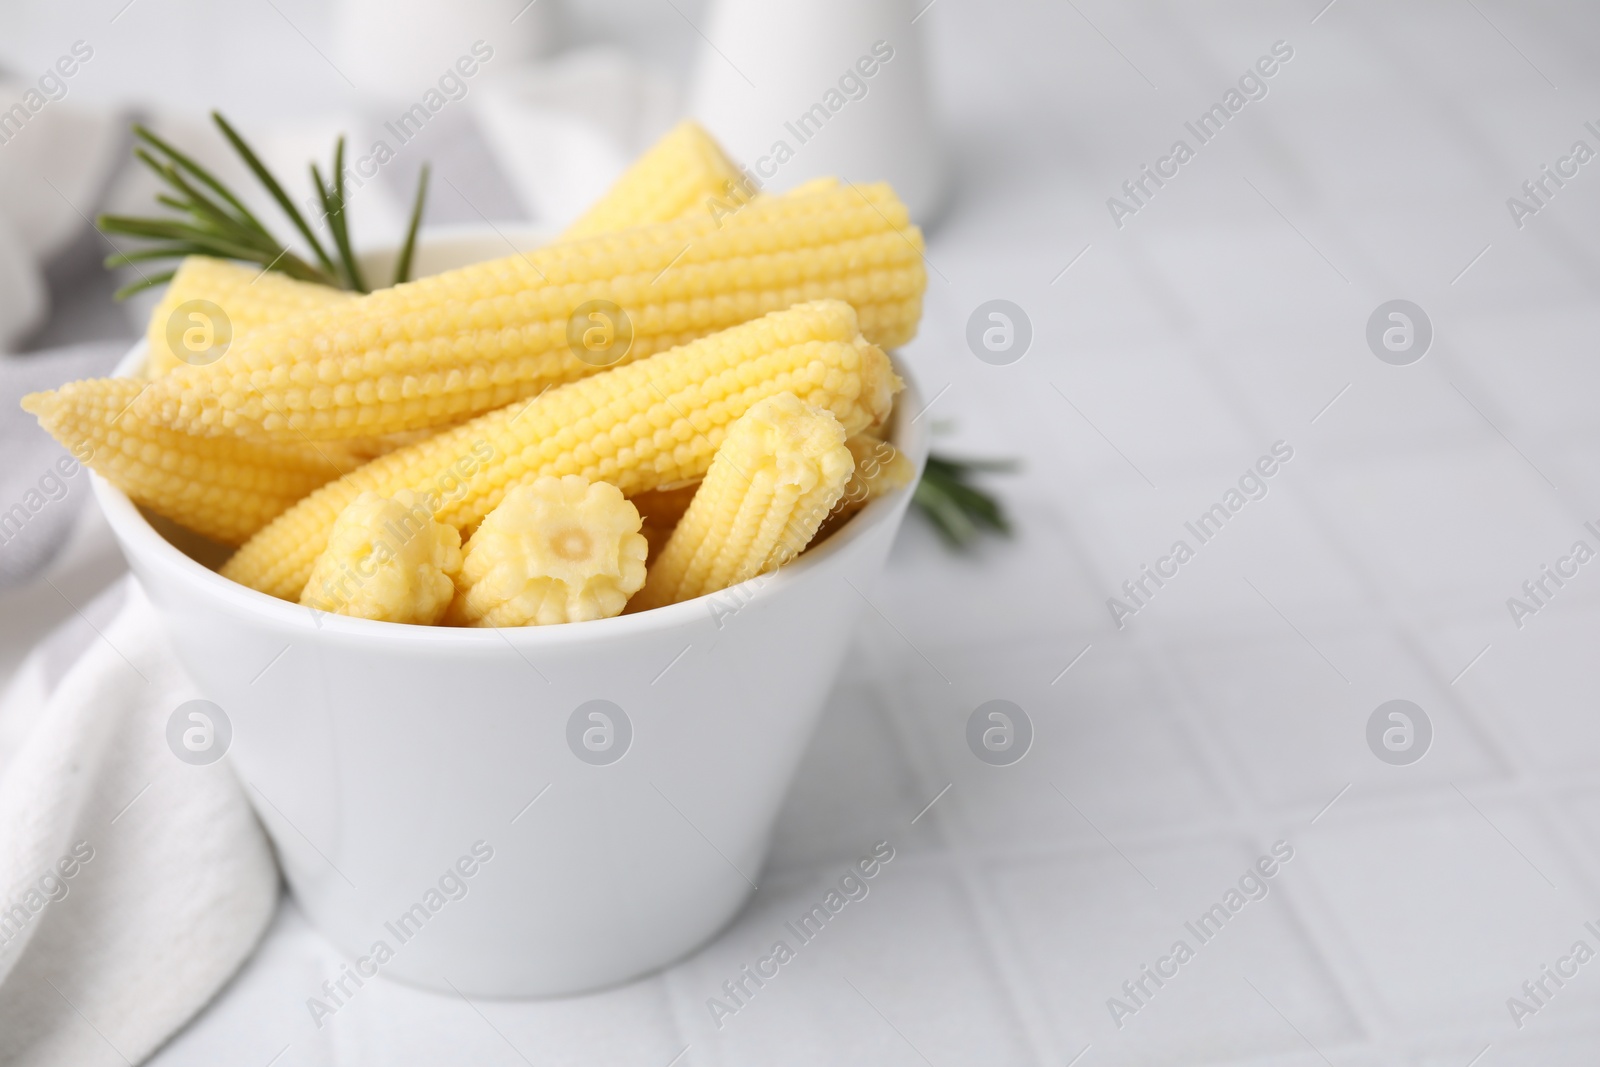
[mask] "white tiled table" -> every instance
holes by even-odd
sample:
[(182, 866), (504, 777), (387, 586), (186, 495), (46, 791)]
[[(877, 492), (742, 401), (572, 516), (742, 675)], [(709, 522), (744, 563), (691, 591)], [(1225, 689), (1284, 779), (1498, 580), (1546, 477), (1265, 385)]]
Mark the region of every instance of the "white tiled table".
[[(932, 269), (924, 330), (912, 348), (948, 452), (1022, 456), (1026, 472), (997, 484), (1018, 525), (1017, 537), (956, 560), (919, 524), (905, 530), (778, 828), (778, 842), (753, 903), (711, 947), (658, 976), (599, 995), (547, 1003), (467, 1003), (378, 982), (318, 1032), (303, 1005), (338, 959), (288, 904), (255, 961), (155, 1063), (329, 1063), (886, 1064), (1590, 1064), (1600, 1061), (1600, 962), (1591, 963), (1518, 1031), (1505, 1002), (1569, 947), (1600, 914), (1599, 564), (1587, 567), (1519, 631), (1504, 602), (1599, 517), (1600, 162), (1589, 166), (1519, 232), (1504, 199), (1570, 145), (1600, 113), (1600, 19), (1571, 5), (1348, 0), (1238, 5), (940, 2), (926, 16), (960, 190), (928, 247)], [(872, 887), (719, 1031), (705, 1005), (859, 854), (882, 838), (898, 853)], [(1269, 87), (1119, 231), (1104, 202), (1280, 38), (1296, 49)], [(1269, 486), (1119, 631), (1104, 602), (1279, 439), (1296, 451)], [(1269, 886), (1119, 1030), (1106, 1005), (1280, 838), (1296, 851)], [(1368, 314), (1395, 296), (1420, 303), (1437, 329), (1431, 353), (1409, 368), (1381, 364), (1363, 341)], [(1018, 702), (1037, 729), (1031, 753), (1009, 768), (980, 763), (963, 737), (971, 709), (995, 697)], [(963, 342), (967, 316), (995, 296), (1026, 308), (1036, 335), (1026, 359), (1001, 368), (979, 362)], [(1418, 702), (1436, 730), (1431, 752), (1413, 766), (1387, 766), (1366, 748), (1367, 716), (1392, 697)]]

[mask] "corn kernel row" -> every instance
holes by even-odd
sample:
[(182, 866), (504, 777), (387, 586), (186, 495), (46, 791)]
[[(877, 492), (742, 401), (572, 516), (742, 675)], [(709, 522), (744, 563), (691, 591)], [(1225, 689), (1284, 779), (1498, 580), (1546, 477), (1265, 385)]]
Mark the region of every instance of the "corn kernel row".
[(260, 327), (239, 339), (214, 364), (176, 367), (140, 398), (138, 412), (154, 422), (195, 433), (267, 434), (282, 439), (334, 439), (383, 434), (435, 425), (500, 406), (598, 371), (568, 348), (568, 320), (588, 301), (608, 301), (624, 310), (632, 329), (630, 361), (804, 301), (834, 297), (854, 305), (866, 339), (884, 346), (900, 345), (915, 333), (925, 281), (920, 233), (909, 224), (904, 206), (886, 185), (836, 187), (798, 196), (758, 197), (722, 224), (701, 215), (560, 244), (426, 278)]
[(785, 390), (831, 413), (853, 434), (887, 417), (899, 382), (884, 352), (862, 337), (854, 309), (839, 300), (800, 305), (514, 404), (384, 456), (311, 494), (251, 539), (223, 568), (222, 574), (255, 589), (288, 599), (297, 598), (339, 512), (363, 490), (388, 495), (404, 487), (436, 494), (436, 518), (466, 530), (476, 525), (517, 483), (544, 475), (580, 474), (592, 481), (608, 481), (626, 495), (703, 478), (729, 424), (760, 400)]
[(150, 425), (131, 415), (130, 406), (148, 383), (135, 379), (98, 379), (68, 384), (52, 392), (24, 396), (21, 406), (38, 418), (42, 426), (86, 464), (122, 489), (133, 501), (203, 535), (226, 544), (239, 544), (310, 492), (354, 467), (335, 445), (322, 446), (262, 443), (233, 437), (201, 438)]
[(804, 549), (843, 492), (856, 467), (846, 443), (846, 432), (832, 413), (811, 407), (786, 391), (763, 399), (732, 424), (691, 504), (650, 570), (644, 588), (630, 605), (635, 611), (658, 607), (714, 592), (781, 566)]
[(692, 121), (684, 121), (667, 133), (629, 167), (605, 194), (561, 234), (564, 241), (651, 223), (669, 221), (699, 211), (709, 211), (708, 202), (740, 189), (744, 180), (736, 166), (702, 127)]
[(146, 333), (148, 345), (146, 376), (156, 378), (178, 367), (212, 360), (244, 334), (305, 311), (330, 307), (355, 300), (355, 294), (325, 285), (302, 281), (252, 265), (202, 256), (188, 256), (181, 262), (149, 320)]

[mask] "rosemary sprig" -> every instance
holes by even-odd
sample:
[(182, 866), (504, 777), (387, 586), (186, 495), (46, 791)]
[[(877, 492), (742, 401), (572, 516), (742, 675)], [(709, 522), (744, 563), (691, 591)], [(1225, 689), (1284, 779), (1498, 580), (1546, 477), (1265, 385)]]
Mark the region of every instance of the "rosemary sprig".
[(971, 475), (982, 473), (1009, 473), (1018, 469), (1018, 464), (1011, 460), (966, 460), (930, 454), (921, 479), (914, 491), (913, 501), (949, 546), (956, 549), (967, 549), (985, 530), (1004, 536), (1011, 535), (1010, 523), (998, 500), (970, 484)]
[(393, 284), (398, 285), (409, 280), (415, 247), (416, 238), (420, 224), (430, 176), (430, 167), (424, 163), (420, 172), (417, 189), (407, 231), (407, 235), (396, 264)]
[[(146, 127), (137, 124), (134, 129), (137, 136), (156, 147), (181, 168), (190, 172), (224, 198), (240, 215), (247, 223), (260, 227), (259, 223), (244, 205), (224, 186), (185, 154), (158, 137)], [(152, 160), (142, 148), (135, 151), (148, 163)]]
[(236, 151), (299, 231), (326, 273), (332, 275), (336, 273), (334, 266), (310, 227), (280, 184), (253, 150), (219, 112), (212, 112), (213, 120)]
[[(333, 255), (255, 151), (219, 112), (211, 116), (227, 141), (286, 216), (311, 251), (310, 261), (294, 252), (262, 223), (228, 187), (198, 162), (141, 125), (135, 125), (136, 155), (168, 188), (155, 199), (179, 214), (153, 217), (103, 215), (96, 221), (103, 232), (159, 242), (108, 257), (104, 265), (113, 268), (138, 262), (206, 255), (255, 263), (303, 281), (367, 293), (368, 289), (349, 237), (343, 136), (336, 143), (330, 180), (325, 182), (315, 163), (311, 171)], [(395, 284), (408, 280), (426, 192), (428, 171), (424, 166), (395, 277)], [(115, 294), (119, 301), (142, 289), (170, 281), (173, 271), (143, 277)]]
[(368, 291), (355, 260), (348, 234), (343, 193), (342, 164), (344, 140), (341, 136), (336, 145), (334, 163), (334, 177), (326, 184), (315, 162), (310, 165), (311, 177), (323, 210), (323, 215), (340, 258), (341, 279), (345, 287), (363, 293)]

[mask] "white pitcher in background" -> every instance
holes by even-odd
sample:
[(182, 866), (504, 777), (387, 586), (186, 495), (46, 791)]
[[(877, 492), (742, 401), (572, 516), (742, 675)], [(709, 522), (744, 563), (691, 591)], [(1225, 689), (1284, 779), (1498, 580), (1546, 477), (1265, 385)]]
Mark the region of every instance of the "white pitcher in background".
[(377, 0), (340, 0), (336, 9), (339, 63), (362, 95), (371, 98), (411, 99), (428, 88), (476, 41), (483, 41), (494, 58), (493, 75), (498, 77), (516, 65), (540, 57), (551, 49), (559, 22), (559, 0)]
[(778, 4), (770, 0), (713, 0), (691, 83), (690, 110), (768, 191), (781, 191), (818, 176), (835, 175), (853, 181), (890, 181), (920, 224), (935, 216), (945, 192), (945, 170), (933, 123), (914, 0), (803, 0)]

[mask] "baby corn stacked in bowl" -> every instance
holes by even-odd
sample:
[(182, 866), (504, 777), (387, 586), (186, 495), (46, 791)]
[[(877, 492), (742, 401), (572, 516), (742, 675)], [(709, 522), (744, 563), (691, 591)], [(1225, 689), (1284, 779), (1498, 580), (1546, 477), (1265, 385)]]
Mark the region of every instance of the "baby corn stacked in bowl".
[[(251, 588), (332, 611), (394, 622), (437, 624), (447, 613), (414, 589), (444, 573), (375, 528), (365, 551), (322, 560), (318, 583), (307, 585), (341, 513), (364, 494), (420, 493), (434, 519), (468, 537), (513, 487), (545, 475), (610, 484), (627, 496), (702, 479), (729, 428), (763, 397), (787, 393), (854, 434), (870, 433), (887, 420), (898, 382), (884, 352), (914, 335), (925, 281), (918, 234), (890, 188), (817, 182), (785, 196), (748, 198), (725, 217), (706, 207), (739, 190), (737, 172), (695, 126), (683, 126), (645, 157), (567, 236), (553, 244), (361, 296), (198, 256), (185, 262), (152, 319), (147, 382), (99, 379), (28, 397), (23, 403), (61, 442), (90, 454), (90, 466), (143, 506), (200, 534), (242, 546), (221, 573)], [(194, 363), (168, 325), (174, 311), (202, 300), (222, 309), (234, 336), (219, 357)], [(527, 581), (587, 582), (590, 578), (567, 564), (545, 574), (558, 558), (525, 538)], [(815, 525), (788, 530), (784, 558), (799, 554), (846, 488), (839, 481)], [(577, 512), (566, 506), (541, 513), (551, 532), (584, 529)], [(595, 558), (593, 580), (613, 583), (618, 561)], [(570, 621), (549, 610), (505, 625)], [(448, 617), (474, 624), (488, 617), (456, 610)], [(898, 468), (888, 445), (873, 460)], [(381, 583), (389, 597), (348, 587)], [(748, 531), (728, 530), (730, 553)]]
[(566, 232), (542, 244), (489, 231), (424, 239), (418, 263), (450, 269), (362, 296), (202, 256), (184, 260), (120, 376), (28, 396), (23, 405), (97, 473), (96, 494), (198, 690), (232, 721), (231, 767), (245, 781), (303, 908), (343, 949), (362, 956), (455, 858), (481, 840), (495, 851), (470, 900), (441, 912), (384, 970), (406, 981), (488, 995), (560, 994), (620, 980), (679, 957), (724, 923), (754, 885), (777, 809), (909, 498), (926, 447), (914, 422), (915, 384), (887, 353), (915, 335), (925, 283), (921, 236), (890, 187), (817, 180), (783, 195), (759, 194), (698, 126), (671, 131)]

